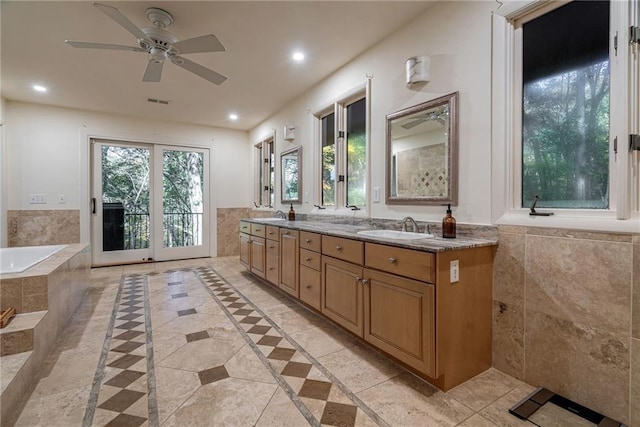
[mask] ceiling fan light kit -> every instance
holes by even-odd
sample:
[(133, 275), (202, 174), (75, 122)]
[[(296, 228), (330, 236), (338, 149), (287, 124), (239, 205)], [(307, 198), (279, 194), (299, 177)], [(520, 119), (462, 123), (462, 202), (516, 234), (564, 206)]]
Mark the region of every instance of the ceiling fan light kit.
[(140, 28), (134, 24), (116, 8), (101, 3), (93, 2), (92, 4), (137, 38), (138, 47), (68, 40), (64, 42), (75, 48), (84, 48), (114, 50), (124, 50), (138, 52), (146, 52), (148, 56), (148, 62), (142, 80), (146, 82), (160, 82), (164, 63), (169, 59), (174, 64), (216, 85), (222, 84), (228, 77), (178, 55), (181, 54), (217, 52), (222, 52), (226, 50), (214, 34), (210, 34), (180, 41), (172, 34), (164, 29), (174, 22), (172, 15), (163, 9), (152, 7), (146, 9), (146, 16), (153, 26), (149, 28)]

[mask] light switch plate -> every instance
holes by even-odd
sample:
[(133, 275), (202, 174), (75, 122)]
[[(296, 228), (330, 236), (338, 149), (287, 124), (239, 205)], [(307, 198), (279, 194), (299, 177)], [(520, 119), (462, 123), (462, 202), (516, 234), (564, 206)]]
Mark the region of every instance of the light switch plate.
[(380, 201), (380, 187), (373, 187), (373, 202), (379, 203)]

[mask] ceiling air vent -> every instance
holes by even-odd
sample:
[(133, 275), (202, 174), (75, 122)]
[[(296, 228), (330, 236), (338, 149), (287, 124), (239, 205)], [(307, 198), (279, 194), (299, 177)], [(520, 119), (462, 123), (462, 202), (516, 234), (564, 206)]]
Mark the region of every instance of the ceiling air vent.
[(150, 103), (154, 103), (159, 104), (168, 105), (170, 101), (168, 100), (163, 100), (151, 98), (149, 98), (146, 100)]

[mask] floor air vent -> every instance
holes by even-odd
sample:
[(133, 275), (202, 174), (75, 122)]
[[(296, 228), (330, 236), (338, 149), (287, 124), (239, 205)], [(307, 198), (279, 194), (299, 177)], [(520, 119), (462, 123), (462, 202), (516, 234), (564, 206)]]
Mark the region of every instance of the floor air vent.
[[(548, 420), (560, 420), (564, 421), (561, 425), (582, 426), (615, 427), (626, 427), (626, 425), (622, 424), (553, 392), (541, 387), (539, 388), (508, 410), (509, 412), (519, 418), (531, 422), (535, 425), (543, 427), (549, 425)], [(560, 425), (554, 422), (553, 425)]]
[(155, 103), (159, 104), (168, 105), (170, 101), (166, 100), (155, 99), (153, 98), (149, 98), (146, 100), (150, 103)]

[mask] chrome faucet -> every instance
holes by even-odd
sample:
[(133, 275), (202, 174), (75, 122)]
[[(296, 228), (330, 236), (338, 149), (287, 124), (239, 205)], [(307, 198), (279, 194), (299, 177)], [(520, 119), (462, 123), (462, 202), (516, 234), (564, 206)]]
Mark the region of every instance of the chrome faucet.
[(414, 233), (418, 233), (419, 231), (419, 227), (415, 220), (411, 217), (407, 217), (403, 218), (402, 223), (402, 231), (405, 232), (407, 231), (406, 224), (407, 226), (407, 222), (410, 222)]
[(274, 216), (275, 218), (279, 218), (286, 219), (287, 217), (287, 215), (282, 210), (278, 210), (274, 212)]

